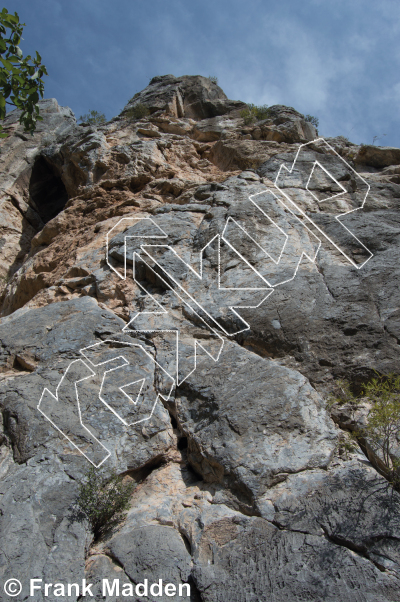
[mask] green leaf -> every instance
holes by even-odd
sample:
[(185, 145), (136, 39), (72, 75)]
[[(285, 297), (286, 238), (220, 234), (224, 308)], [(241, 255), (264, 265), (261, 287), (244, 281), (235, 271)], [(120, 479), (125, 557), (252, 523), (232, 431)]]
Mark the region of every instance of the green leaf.
[(36, 92), (32, 93), (34, 94), (29, 95), (29, 101), (35, 104), (39, 101), (39, 94)]
[(36, 121), (41, 119), (38, 105), (39, 97), (43, 97), (44, 84), (40, 77), (48, 74), (45, 66), (41, 64), (42, 58), (36, 50), (34, 59), (28, 54), (25, 58), (19, 46), (25, 24), (20, 22), (18, 14), (10, 14), (4, 6), (0, 13), (0, 119), (5, 117), (6, 98), (10, 98), (12, 104), (21, 111), (20, 120), (26, 131), (34, 132), (36, 125)]
[(12, 64), (5, 59), (4, 59), (0, 57), (0, 60), (3, 64), (5, 68), (9, 71), (11, 71), (12, 67)]
[(18, 24), (19, 22), (19, 18), (16, 12), (14, 15), (10, 14), (8, 14), (7, 19), (8, 17), (8, 21), (14, 24)]

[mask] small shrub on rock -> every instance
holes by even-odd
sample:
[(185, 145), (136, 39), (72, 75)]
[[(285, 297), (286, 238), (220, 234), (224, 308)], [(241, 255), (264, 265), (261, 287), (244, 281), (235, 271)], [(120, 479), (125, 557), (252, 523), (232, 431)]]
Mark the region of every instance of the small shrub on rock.
[(87, 123), (93, 125), (97, 125), (101, 124), (106, 123), (106, 115), (95, 110), (90, 110), (88, 114), (85, 114), (79, 117), (79, 120), (83, 123)]
[(270, 118), (270, 110), (267, 105), (263, 105), (259, 106), (249, 103), (246, 109), (243, 109), (240, 113), (240, 115), (243, 119), (246, 125), (247, 125), (253, 122), (262, 120)]
[(332, 407), (334, 405), (342, 405), (350, 403), (352, 405), (356, 406), (358, 398), (352, 391), (350, 384), (347, 380), (338, 379), (335, 383), (335, 391), (329, 395), (327, 401), (328, 407)]
[(218, 84), (218, 78), (215, 76), (209, 76), (208, 79), (209, 79), (211, 83)]
[(400, 375), (389, 374), (385, 375), (378, 375), (363, 387), (360, 396), (356, 396), (351, 390), (350, 384), (346, 381), (336, 381), (336, 392), (328, 398), (328, 406), (349, 404), (355, 408), (362, 401), (368, 401), (372, 406), (368, 413), (365, 424), (361, 424), (353, 430), (353, 434), (367, 454), (370, 460), (375, 467), (389, 482), (395, 490), (400, 491)]
[(367, 425), (361, 433), (365, 438), (375, 454), (383, 463), (383, 474), (396, 489), (400, 491), (400, 375), (388, 374), (373, 379), (365, 386), (364, 395), (374, 404), (369, 413)]
[(85, 476), (83, 481), (80, 486), (76, 504), (81, 512), (91, 524), (93, 532), (96, 538), (100, 536), (103, 532), (121, 520), (129, 505), (130, 498), (136, 485), (134, 481), (127, 483), (123, 483), (123, 477), (114, 471), (107, 475), (92, 466)]
[(318, 129), (319, 124), (319, 120), (317, 117), (307, 114), (304, 118), (306, 122), (311, 123), (314, 127)]
[(126, 113), (126, 116), (131, 119), (137, 120), (147, 116), (151, 113), (150, 112), (149, 108), (144, 104), (142, 103), (138, 103), (132, 107), (129, 108)]

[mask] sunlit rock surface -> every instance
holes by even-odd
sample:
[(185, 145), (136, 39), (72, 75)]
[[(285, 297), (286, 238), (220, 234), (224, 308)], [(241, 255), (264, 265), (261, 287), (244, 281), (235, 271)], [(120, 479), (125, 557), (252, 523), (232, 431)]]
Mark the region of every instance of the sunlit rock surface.
[[(357, 388), (375, 372), (399, 372), (400, 312), (399, 276), (400, 194), (400, 149), (370, 146), (358, 147), (342, 137), (303, 147), (318, 137), (316, 129), (293, 108), (276, 105), (267, 119), (246, 124), (241, 115), (245, 103), (229, 100), (218, 85), (205, 76), (155, 76), (147, 88), (133, 97), (119, 116), (100, 126), (77, 124), (72, 112), (52, 99), (40, 102), (43, 119), (33, 137), (21, 131), (16, 110), (3, 123), (10, 137), (1, 141), (0, 203), (1, 305), (0, 336), (0, 578), (16, 575), (25, 584), (32, 577), (64, 583), (86, 580), (94, 584), (92, 600), (117, 600), (116, 596), (101, 597), (102, 578), (135, 585), (145, 580), (191, 586), (191, 601), (220, 602), (311, 600), (336, 602), (397, 601), (400, 584), (400, 498), (361, 452), (340, 445), (361, 418), (336, 407), (331, 416), (326, 400), (335, 378), (348, 378)], [(137, 483), (125, 519), (97, 540), (74, 506), (79, 486), (91, 463), (106, 471), (112, 468)], [(149, 115), (134, 120), (129, 109), (145, 104)], [(307, 162), (319, 163), (311, 175)], [(159, 600), (183, 599), (163, 594)]]

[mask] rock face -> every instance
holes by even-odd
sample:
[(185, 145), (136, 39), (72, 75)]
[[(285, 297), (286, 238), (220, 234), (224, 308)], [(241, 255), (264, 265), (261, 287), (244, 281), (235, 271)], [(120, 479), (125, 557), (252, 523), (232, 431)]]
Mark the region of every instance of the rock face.
[(197, 121), (226, 114), (238, 109), (246, 108), (245, 102), (229, 100), (220, 87), (212, 79), (201, 76), (185, 76), (178, 78), (171, 75), (153, 77), (148, 87), (134, 96), (125, 108), (124, 111), (138, 104), (144, 104), (152, 113), (162, 110), (170, 116), (191, 118)]
[(41, 152), (56, 140), (60, 140), (77, 125), (71, 109), (60, 107), (55, 99), (41, 101), (41, 115), (44, 119), (39, 123), (34, 136), (23, 133), (19, 125), (19, 111), (12, 111), (4, 121), (4, 131), (10, 135), (3, 142), (0, 158), (1, 172), (0, 178), (1, 246), (1, 259), (0, 275), (2, 280), (0, 287), (4, 289), (4, 281), (19, 269), (29, 251), (31, 241), (36, 232), (42, 229), (45, 222), (52, 218), (64, 207), (68, 197), (65, 187), (54, 166), (47, 163)]
[[(318, 600), (334, 602), (397, 601), (400, 584), (400, 497), (359, 451), (345, 450), (346, 431), (356, 428), (344, 408), (335, 408), (332, 419), (325, 399), (336, 377), (348, 378), (356, 389), (374, 373), (399, 372), (399, 149), (354, 146), (342, 137), (318, 142), (316, 129), (292, 108), (276, 105), (267, 120), (246, 124), (239, 114), (245, 103), (230, 100), (210, 78), (158, 76), (129, 102), (120, 116), (101, 126), (77, 125), (72, 112), (52, 99), (40, 102), (44, 118), (33, 137), (23, 134), (15, 111), (4, 122), (10, 137), (1, 142), (1, 211), (0, 430), (0, 581), (14, 576), (22, 582), (21, 600), (28, 598), (31, 577), (50, 583), (91, 583), (90, 600), (143, 599), (138, 583), (173, 583), (175, 591), (147, 594), (163, 601), (186, 598), (194, 602)], [(89, 524), (75, 510), (78, 488), (91, 465), (106, 472), (112, 468), (136, 482), (126, 517), (95, 540)], [(129, 108), (144, 103), (150, 114), (133, 120)], [(102, 592), (103, 579), (127, 589)], [(46, 600), (44, 589), (33, 599)], [(79, 592), (64, 598), (78, 601)]]

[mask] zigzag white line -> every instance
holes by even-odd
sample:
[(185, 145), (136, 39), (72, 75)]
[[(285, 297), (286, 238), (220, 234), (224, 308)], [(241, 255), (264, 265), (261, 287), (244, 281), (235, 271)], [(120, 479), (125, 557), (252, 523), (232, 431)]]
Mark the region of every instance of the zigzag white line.
[[(374, 256), (371, 252), (340, 220), (340, 218), (350, 214), (363, 208), (370, 189), (370, 185), (343, 159), (336, 151), (333, 147), (322, 138), (315, 139), (316, 140), (300, 145), (291, 168), (289, 169), (284, 165), (282, 164), (279, 170), (274, 183), (275, 186), (284, 197), (322, 234), (352, 265), (358, 269), (360, 269)], [(302, 148), (321, 141), (324, 142), (335, 154), (340, 160), (344, 162), (349, 169), (367, 186), (367, 191), (363, 199), (361, 206), (355, 208), (334, 217), (339, 223), (370, 255), (362, 264), (358, 265), (313, 221), (278, 185), (278, 180), (284, 169), (287, 173), (292, 173)], [(328, 171), (317, 162), (324, 170), (339, 186), (343, 188)], [(295, 215), (291, 208), (285, 205), (288, 210), (294, 215)], [(343, 193), (338, 193), (336, 196)], [(310, 180), (308, 180), (307, 187)]]
[[(221, 287), (220, 282), (221, 275), (220, 266), (220, 242), (221, 238), (218, 233), (200, 252), (200, 273), (196, 272), (193, 268), (182, 259), (170, 245), (142, 245), (141, 248), (146, 255), (155, 262), (157, 266), (165, 272), (165, 269), (157, 261), (145, 248), (158, 247), (167, 248), (175, 254), (192, 272), (199, 280), (202, 280), (202, 270), (203, 266), (202, 259), (202, 254), (205, 248), (211, 244), (214, 240), (218, 240), (218, 290), (227, 291), (231, 290), (250, 291), (268, 291), (268, 294), (256, 305), (233, 305), (228, 307), (247, 327), (234, 333), (228, 333), (201, 305), (171, 274), (166, 272), (168, 276), (191, 300), (202, 312), (204, 312), (211, 321), (228, 336), (233, 336), (250, 329), (250, 325), (245, 321), (235, 309), (243, 309), (247, 308), (251, 309), (259, 307), (272, 293), (273, 289), (269, 288), (267, 280), (244, 258), (236, 250), (228, 241), (224, 240), (227, 245), (240, 256), (253, 272), (254, 272), (266, 283), (267, 287)], [(181, 295), (174, 288), (174, 291), (183, 302), (193, 310), (193, 309)]]
[[(315, 238), (318, 242), (318, 246), (313, 257), (303, 251), (301, 254), (295, 269), (294, 275), (290, 278), (282, 281), (274, 285), (268, 282), (265, 277), (262, 277), (257, 270), (255, 270), (268, 284), (270, 286), (274, 288), (291, 281), (295, 278), (296, 275), (303, 257), (306, 257), (311, 263), (315, 263), (317, 255), (320, 249), (322, 243), (320, 239), (304, 224), (301, 221), (283, 202), (273, 191), (268, 190), (275, 198), (282, 205), (287, 208), (300, 225), (308, 231), (311, 238)], [(289, 237), (282, 228), (281, 228), (267, 215), (255, 201), (255, 197), (263, 194), (267, 191), (261, 191), (261, 192), (248, 196), (250, 202), (282, 232), (286, 238), (279, 257), (276, 262), (273, 257), (262, 248), (247, 231), (246, 229), (239, 224), (232, 218), (228, 218), (223, 231), (223, 237), (224, 242), (228, 242), (224, 236), (229, 220), (233, 221), (257, 246), (268, 255), (273, 262), (278, 266), (280, 262)], [(235, 248), (235, 252), (245, 261), (245, 259)]]
[[(216, 337), (222, 342), (216, 358), (210, 354), (204, 346), (196, 339), (194, 339), (194, 369), (181, 380), (179, 380), (179, 330), (159, 329), (130, 329), (129, 326), (139, 317), (144, 314), (157, 315), (168, 313), (149, 292), (147, 292), (135, 277), (135, 267), (133, 270), (133, 278), (136, 283), (156, 304), (160, 306), (163, 311), (157, 312), (138, 312), (123, 329), (123, 331), (138, 333), (138, 332), (149, 333), (174, 333), (176, 336), (176, 376), (169, 375), (176, 380), (177, 386), (179, 386), (196, 370), (197, 364), (197, 347), (200, 347), (214, 362), (218, 361), (224, 346), (224, 340), (221, 335), (217, 331), (204, 321), (204, 319), (196, 313), (186, 300), (179, 295), (175, 289), (171, 289), (183, 303), (190, 308), (199, 320), (204, 324), (207, 329), (211, 330)], [(146, 263), (140, 256), (135, 253), (133, 259), (134, 264), (137, 256), (146, 266), (166, 287), (170, 288), (167, 282)]]
[[(151, 355), (143, 346), (137, 343), (128, 343), (124, 341), (117, 341), (110, 339), (106, 339), (105, 341), (80, 349), (80, 352), (91, 365), (96, 367), (107, 364), (111, 361), (118, 359), (122, 359), (125, 364), (104, 372), (101, 387), (98, 396), (101, 402), (126, 426), (131, 426), (148, 420), (152, 417), (157, 403), (160, 397), (167, 401), (171, 395), (176, 383), (174, 377), (168, 374), (164, 369)], [(117, 356), (111, 360), (107, 360), (96, 364), (91, 361), (84, 352), (105, 343), (117, 343), (121, 345), (136, 347), (140, 347), (145, 354), (173, 381), (167, 397), (159, 392), (148, 417), (133, 423), (127, 423), (102, 397), (102, 390), (106, 374), (131, 363), (122, 355)], [(57, 386), (55, 395), (46, 387), (43, 391), (39, 402), (37, 408), (48, 421), (94, 466), (98, 468), (110, 457), (111, 453), (92, 433), (83, 423), (77, 385), (78, 383), (96, 376), (96, 372), (85, 362), (81, 359), (71, 361)], [(79, 420), (81, 425), (100, 446), (107, 452), (107, 456), (97, 465), (71, 440), (69, 436), (60, 429), (53, 421), (40, 407), (43, 397), (46, 392), (52, 397), (58, 401), (58, 392), (71, 366), (78, 362), (82, 363), (92, 374), (74, 382), (76, 400), (78, 409)], [(119, 388), (124, 395), (129, 397), (122, 388), (134, 383), (129, 383)]]
[[(167, 238), (168, 236), (154, 221), (153, 219), (146, 217), (147, 218), (135, 217), (126, 217), (120, 219), (115, 226), (108, 231), (106, 235), (106, 261), (108, 265), (121, 279), (125, 280), (126, 278), (127, 265), (126, 264), (127, 258), (126, 243), (127, 239), (132, 238)], [(132, 221), (138, 223), (143, 220), (147, 220), (151, 222), (162, 234), (158, 235), (133, 235), (124, 237), (124, 275), (122, 276), (111, 264), (109, 258), (109, 235), (124, 221)]]

